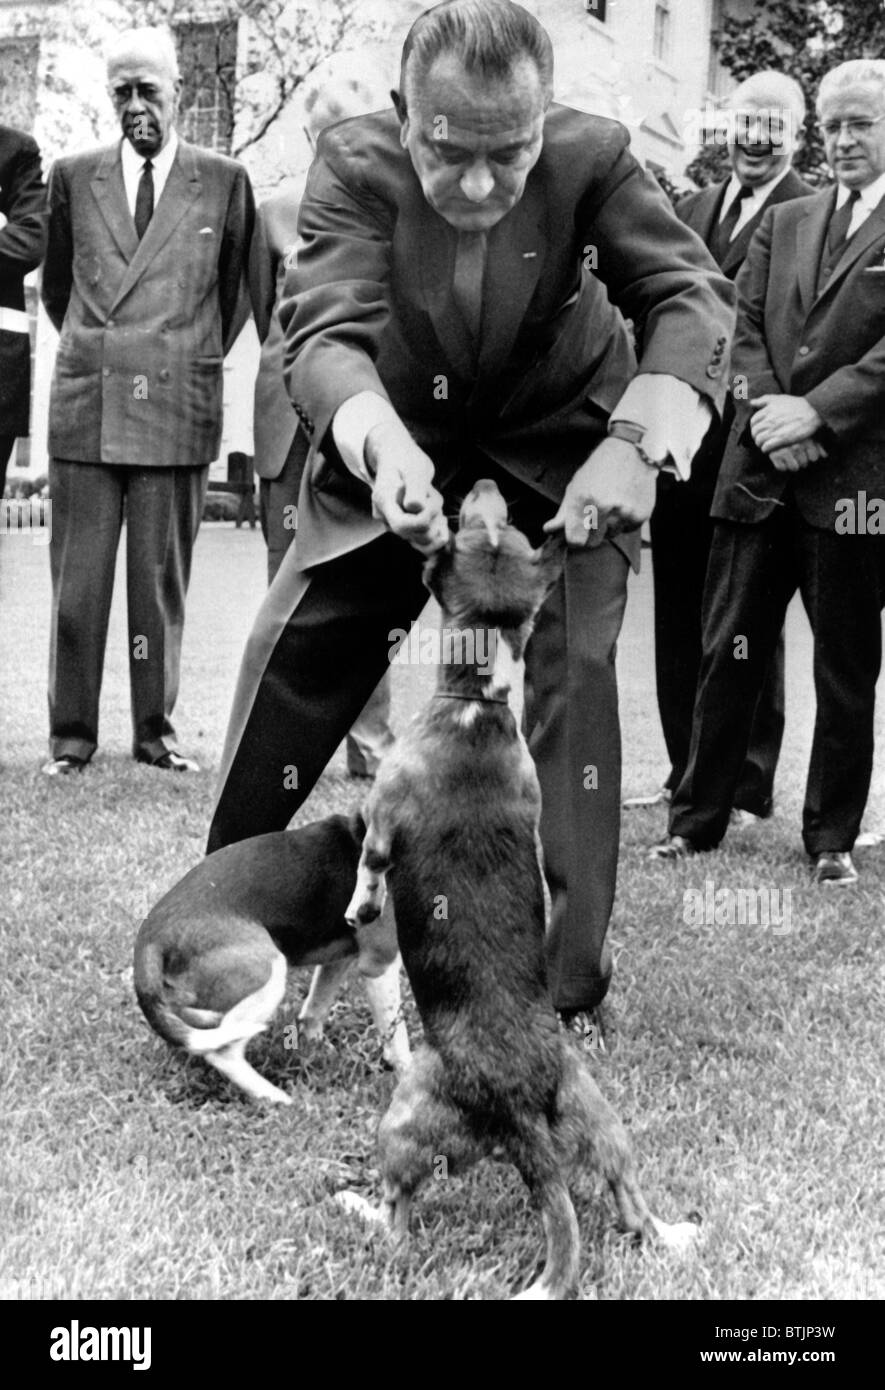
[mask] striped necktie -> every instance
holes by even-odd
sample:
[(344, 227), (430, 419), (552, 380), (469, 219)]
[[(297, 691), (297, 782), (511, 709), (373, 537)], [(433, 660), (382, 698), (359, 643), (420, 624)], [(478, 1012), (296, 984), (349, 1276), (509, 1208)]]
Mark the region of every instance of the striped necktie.
[(475, 348), (479, 343), (482, 307), (482, 294), (487, 245), (487, 233), (483, 231), (476, 232), (460, 231), (458, 235), (452, 290), (456, 304), (468, 328)]

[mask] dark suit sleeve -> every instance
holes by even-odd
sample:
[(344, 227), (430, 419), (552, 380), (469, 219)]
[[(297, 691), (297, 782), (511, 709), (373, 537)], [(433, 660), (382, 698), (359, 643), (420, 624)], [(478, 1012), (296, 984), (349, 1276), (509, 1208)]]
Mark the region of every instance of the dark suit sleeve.
[(250, 301), (259, 339), (262, 344), (267, 337), (274, 305), (278, 257), (272, 244), (266, 208), (262, 205), (257, 208), (248, 261), (248, 282)]
[(752, 413), (749, 400), (764, 394), (779, 394), (784, 390), (777, 376), (767, 348), (765, 329), (765, 308), (768, 289), (774, 210), (770, 209), (765, 215), (750, 243), (745, 261), (737, 277), (736, 284), (738, 295), (738, 322), (732, 358), (733, 377), (746, 379), (736, 383), (734, 397), (736, 416), (742, 430), (746, 428)]
[(596, 247), (598, 266), (595, 273), (605, 284), (612, 302), (635, 323), (642, 352), (638, 372), (667, 374), (680, 377), (720, 408), (726, 393), (728, 374), (727, 348), (734, 328), (734, 287), (720, 272), (702, 240), (681, 222), (651, 175), (644, 172), (627, 148), (627, 134), (618, 127), (622, 148), (613, 150), (609, 168), (601, 184), (594, 182), (578, 206), (578, 228), (586, 243)]
[(246, 272), (254, 224), (255, 212), (254, 196), (245, 168), (237, 167), (228, 206), (218, 264), (218, 288), (222, 330), (223, 352), (228, 352), (248, 319), (250, 307), (246, 278)]
[(47, 220), (46, 192), (43, 182), (39, 149), (31, 137), (23, 139), (21, 148), (5, 181), (0, 207), (8, 222), (0, 230), (0, 275), (22, 277), (39, 265), (45, 252)]
[(61, 332), (69, 301), (73, 282), (73, 250), (68, 188), (63, 164), (56, 163), (50, 173), (48, 191), (49, 217), (47, 249), (42, 278), (41, 294), (45, 308), (55, 328)]
[(287, 274), (279, 311), (285, 338), (284, 376), (292, 402), (312, 402), (314, 438), (323, 439), (339, 406), (347, 398), (367, 389), (389, 399), (375, 366), (382, 334), (390, 316), (388, 281), (391, 270), (392, 211), (366, 189), (348, 185), (323, 155), (325, 139), (321, 136), (318, 155), (310, 171), (300, 211), (297, 263)]

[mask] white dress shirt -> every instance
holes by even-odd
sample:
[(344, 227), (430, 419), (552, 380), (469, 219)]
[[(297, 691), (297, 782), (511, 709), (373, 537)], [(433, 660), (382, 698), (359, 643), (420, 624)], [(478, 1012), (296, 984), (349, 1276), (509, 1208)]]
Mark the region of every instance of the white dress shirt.
[[(852, 237), (875, 209), (885, 195), (885, 173), (860, 191), (860, 195), (854, 207), (848, 229), (847, 238)], [(852, 190), (844, 185), (839, 185), (836, 200), (836, 210), (840, 209), (847, 201)]]
[[(792, 166), (788, 164), (776, 177), (763, 184), (756, 187), (743, 199), (735, 226), (729, 240), (731, 241), (748, 222), (759, 213), (773, 190), (789, 173)], [(722, 203), (718, 223), (722, 222), (742, 187), (740, 180), (733, 174), (730, 180)]]
[(173, 128), (166, 143), (156, 155), (147, 157), (138, 154), (128, 139), (124, 137), (122, 141), (121, 152), (122, 171), (128, 206), (131, 214), (134, 218), (138, 188), (142, 172), (147, 158), (151, 158), (154, 193), (154, 208), (158, 204), (170, 172), (178, 146), (177, 134)]

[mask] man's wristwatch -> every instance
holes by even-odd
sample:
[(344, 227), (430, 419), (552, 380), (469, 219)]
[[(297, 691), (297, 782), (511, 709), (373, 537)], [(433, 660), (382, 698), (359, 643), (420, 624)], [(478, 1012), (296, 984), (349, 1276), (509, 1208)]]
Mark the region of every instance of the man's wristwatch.
[(609, 422), (607, 432), (609, 436), (626, 440), (635, 446), (643, 462), (656, 471), (660, 471), (666, 460), (656, 461), (651, 459), (642, 448), (642, 441), (646, 432), (645, 427), (620, 419)]

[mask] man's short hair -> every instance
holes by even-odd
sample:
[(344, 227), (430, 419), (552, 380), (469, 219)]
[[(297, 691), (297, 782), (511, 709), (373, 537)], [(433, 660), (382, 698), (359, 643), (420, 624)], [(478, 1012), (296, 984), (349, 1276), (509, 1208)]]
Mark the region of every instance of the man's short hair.
[(772, 69), (764, 69), (743, 80), (728, 96), (724, 104), (728, 109), (737, 110), (749, 103), (760, 108), (788, 110), (792, 113), (797, 131), (801, 130), (806, 116), (806, 103), (803, 91), (799, 83), (789, 75)]
[(857, 59), (842, 63), (826, 73), (821, 81), (816, 104), (819, 113), (823, 100), (846, 88), (861, 85), (873, 86), (878, 89), (880, 98), (885, 107), (885, 59)]
[(174, 82), (180, 78), (177, 53), (171, 33), (158, 27), (145, 27), (128, 29), (120, 33), (111, 41), (106, 54), (106, 65), (107, 69), (123, 60), (134, 57), (149, 58), (165, 69)]
[(444, 0), (419, 16), (408, 33), (403, 48), (400, 75), (400, 96), (408, 104), (406, 84), (426, 74), (439, 55), (450, 54), (459, 59), (467, 71), (492, 81), (507, 80), (520, 60), (529, 59), (536, 65), (545, 97), (551, 98), (553, 82), (553, 48), (547, 32), (527, 10), (510, 0)]

